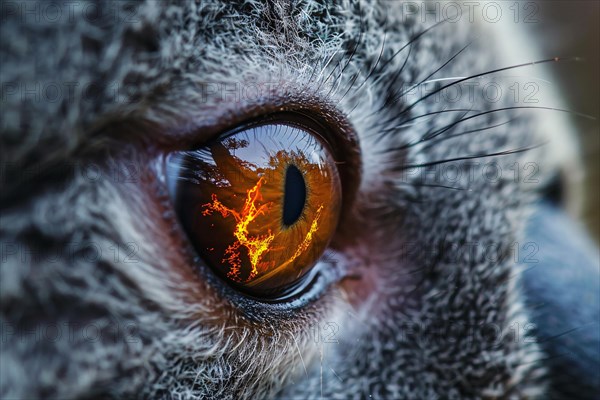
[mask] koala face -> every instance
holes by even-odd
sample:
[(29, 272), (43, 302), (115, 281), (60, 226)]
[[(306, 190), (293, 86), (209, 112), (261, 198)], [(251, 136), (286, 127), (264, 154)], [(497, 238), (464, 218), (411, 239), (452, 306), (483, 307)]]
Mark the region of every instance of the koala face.
[(569, 60), (523, 57), (524, 38), (501, 22), (489, 24), (494, 6), (450, 9), (437, 3), (375, 2), (305, 1), (124, 2), (2, 3), (2, 156), (0, 305), (1, 343), (0, 393), (2, 398), (420, 398), (542, 398), (579, 395), (591, 399), (599, 389), (598, 364), (599, 254), (562, 209), (574, 203), (580, 169), (571, 128), (552, 88), (543, 85), (538, 102), (530, 103), (545, 67)]

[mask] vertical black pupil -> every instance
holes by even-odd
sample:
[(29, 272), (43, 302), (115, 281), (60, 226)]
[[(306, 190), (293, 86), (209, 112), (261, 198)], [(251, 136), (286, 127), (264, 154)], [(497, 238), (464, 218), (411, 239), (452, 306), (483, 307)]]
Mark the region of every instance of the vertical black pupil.
[(295, 165), (289, 165), (286, 170), (285, 183), (283, 214), (283, 224), (289, 226), (295, 223), (301, 215), (306, 201), (306, 187), (304, 179), (300, 170)]

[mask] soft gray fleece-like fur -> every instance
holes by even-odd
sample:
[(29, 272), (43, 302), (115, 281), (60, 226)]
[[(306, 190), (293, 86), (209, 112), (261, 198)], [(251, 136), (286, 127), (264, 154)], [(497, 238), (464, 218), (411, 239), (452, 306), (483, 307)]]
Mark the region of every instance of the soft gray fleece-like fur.
[[(530, 126), (534, 113), (508, 111), (486, 114), (452, 125), (457, 120), (489, 110), (513, 106), (506, 98), (493, 102), (464, 94), (456, 103), (432, 95), (408, 109), (417, 98), (397, 94), (424, 80), (465, 47), (469, 46), (429, 79), (467, 76), (504, 66), (490, 39), (481, 39), (474, 24), (441, 24), (415, 39), (430, 23), (400, 13), (401, 2), (326, 3), (322, 1), (167, 2), (151, 1), (136, 3), (120, 1), (93, 7), (82, 1), (62, 6), (63, 16), (52, 21), (5, 7), (1, 27), (2, 85), (1, 136), (3, 169), (0, 289), (2, 334), (0, 372), (0, 398), (11, 398), (266, 398), (520, 398), (545, 397), (544, 355), (527, 335), (528, 314), (522, 303), (513, 252), (533, 189), (505, 173), (515, 164), (543, 160), (543, 149), (453, 163), (466, 171), (457, 182), (435, 177), (435, 166), (406, 169), (410, 165), (518, 149), (539, 144)], [(329, 120), (346, 120), (356, 135), (360, 151), (360, 180), (352, 205), (342, 214), (345, 241), (332, 256), (341, 267), (359, 273), (358, 284), (335, 284), (305, 304), (266, 305), (226, 290), (193, 253), (176, 221), (159, 162), (170, 150), (187, 150), (200, 141), (190, 136), (222, 130), (276, 107), (307, 108)], [(270, 83), (260, 96), (237, 99), (239, 86)], [(485, 179), (486, 163), (493, 161), (504, 173), (502, 179)], [(221, 95), (213, 89), (225, 84), (234, 95)], [(542, 166), (538, 178), (543, 181), (554, 172)], [(52, 83), (60, 87), (61, 94), (54, 98)], [(481, 85), (495, 78), (477, 78)], [(484, 249), (495, 248), (493, 258)]]

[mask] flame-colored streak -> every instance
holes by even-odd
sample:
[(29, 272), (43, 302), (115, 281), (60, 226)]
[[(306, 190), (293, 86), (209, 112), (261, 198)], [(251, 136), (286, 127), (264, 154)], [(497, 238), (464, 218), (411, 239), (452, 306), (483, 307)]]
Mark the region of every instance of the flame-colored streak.
[(309, 246), (313, 238), (314, 233), (318, 230), (318, 221), (320, 217), (321, 212), (323, 208), (321, 204), (317, 210), (316, 215), (312, 222), (309, 230), (306, 234), (304, 240), (300, 244), (294, 254), (287, 262), (291, 262), (301, 255), (301, 253), (305, 251)]
[(257, 218), (257, 216), (265, 213), (271, 203), (266, 203), (257, 208), (256, 203), (260, 197), (260, 188), (265, 181), (262, 176), (254, 187), (248, 190), (244, 206), (240, 213), (223, 205), (218, 199), (216, 194), (211, 194), (212, 202), (202, 205), (207, 209), (202, 212), (203, 216), (211, 215), (213, 211), (219, 212), (225, 219), (229, 214), (233, 216), (237, 223), (233, 233), (237, 241), (228, 247), (224, 253), (229, 256), (225, 258), (221, 262), (227, 262), (232, 266), (227, 276), (238, 282), (241, 281), (240, 275), (241, 262), (239, 250), (240, 245), (246, 247), (251, 265), (251, 270), (247, 280), (253, 279), (258, 273), (257, 267), (263, 254), (269, 252), (269, 246), (275, 236), (269, 230), (267, 235), (251, 237), (248, 234), (248, 225)]

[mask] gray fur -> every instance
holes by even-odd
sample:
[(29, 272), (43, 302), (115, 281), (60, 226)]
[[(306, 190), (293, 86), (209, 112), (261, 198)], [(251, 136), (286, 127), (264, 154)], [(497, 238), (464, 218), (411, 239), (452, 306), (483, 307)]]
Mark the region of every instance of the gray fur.
[[(2, 82), (25, 84), (58, 82), (97, 83), (100, 87), (89, 100), (78, 90), (54, 103), (2, 95), (2, 159), (4, 167), (1, 238), (4, 249), (0, 273), (0, 322), (8, 331), (1, 342), (0, 398), (85, 398), (103, 395), (118, 398), (368, 398), (543, 398), (546, 385), (542, 355), (536, 343), (513, 336), (510, 326), (529, 322), (515, 277), (519, 273), (509, 256), (490, 262), (477, 246), (474, 254), (435, 249), (440, 243), (496, 243), (501, 254), (508, 254), (512, 243), (519, 240), (524, 217), (535, 192), (507, 178), (496, 182), (481, 178), (481, 167), (475, 167), (476, 180), (452, 183), (472, 190), (447, 190), (419, 185), (415, 176), (393, 170), (397, 166), (518, 148), (539, 143), (532, 129), (535, 115), (525, 112), (506, 126), (475, 135), (460, 136), (434, 146), (416, 145), (403, 151), (381, 152), (416, 141), (422, 134), (446, 125), (461, 113), (444, 113), (417, 125), (400, 128), (394, 118), (406, 103), (383, 104), (386, 95), (421, 80), (477, 36), (476, 27), (442, 24), (413, 44), (411, 57), (393, 87), (388, 82), (405, 62), (406, 49), (382, 70), (368, 76), (381, 54), (386, 61), (425, 25), (392, 11), (398, 2), (325, 5), (321, 1), (220, 3), (151, 1), (139, 3), (118, 2), (103, 4), (104, 16), (97, 20), (84, 17), (85, 2), (74, 8), (74, 18), (48, 24), (8, 16), (1, 24)], [(358, 137), (362, 154), (362, 175), (355, 205), (346, 225), (360, 244), (337, 256), (340, 263), (365, 271), (378, 289), (356, 309), (348, 304), (343, 288), (335, 286), (314, 302), (293, 312), (254, 305), (254, 312), (216, 287), (220, 283), (192, 267), (195, 260), (178, 228), (156, 163), (162, 143), (173, 143), (222, 120), (234, 121), (251, 102), (232, 104), (204, 94), (207, 82), (251, 82), (285, 82), (270, 93), (276, 100), (320, 102), (322, 109), (347, 116)], [(504, 65), (488, 51), (491, 42), (476, 41), (436, 76), (466, 76)], [(406, 118), (446, 108), (498, 109), (502, 104), (468, 100), (449, 105), (431, 98), (415, 107)], [(72, 333), (51, 341), (26, 333), (53, 324), (75, 324)], [(497, 124), (519, 115), (507, 111), (465, 122), (456, 132)], [(507, 171), (514, 162), (543, 161), (543, 149), (493, 158)], [(312, 327), (335, 321), (338, 343), (315, 345)], [(486, 324), (500, 328), (503, 337), (495, 342), (468, 339), (482, 336)], [(89, 325), (106, 330), (100, 341), (83, 337)], [(52, 173), (57, 163), (74, 162), (73, 174)], [(121, 179), (129, 162), (138, 168), (138, 179)], [(134, 263), (123, 262), (128, 243), (136, 243)], [(36, 181), (26, 180), (25, 168), (48, 173)], [(405, 243), (421, 243), (423, 252), (406, 251)], [(107, 82), (124, 89), (116, 101)], [(90, 164), (101, 172), (89, 180)], [(543, 181), (554, 171), (541, 167)], [(351, 59), (356, 37), (364, 34)], [(123, 251), (115, 260), (115, 247)]]

